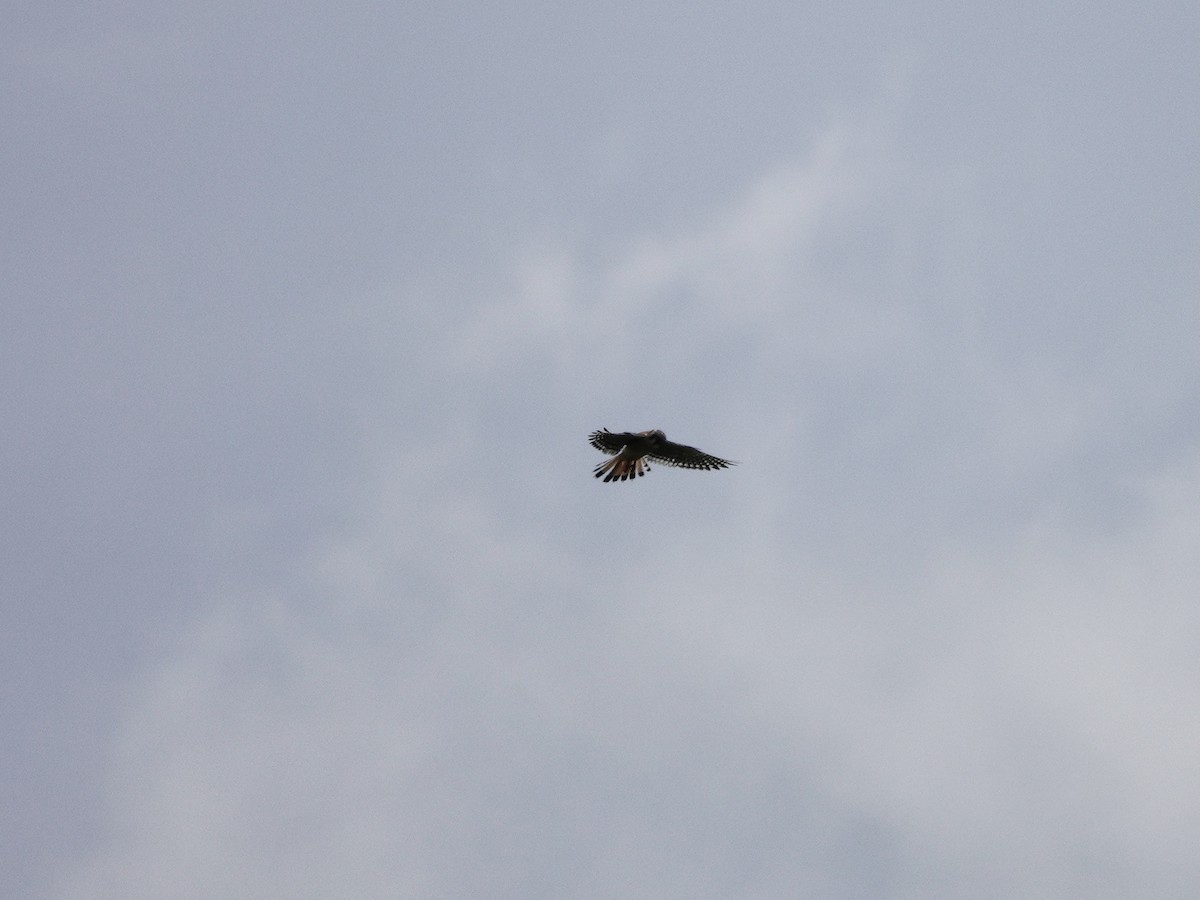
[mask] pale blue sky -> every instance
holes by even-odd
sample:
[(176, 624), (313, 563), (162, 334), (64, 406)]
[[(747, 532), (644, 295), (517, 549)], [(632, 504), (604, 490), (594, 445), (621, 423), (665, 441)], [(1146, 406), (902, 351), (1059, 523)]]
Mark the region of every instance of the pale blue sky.
[[(1200, 283), (1200, 14), (1192, 4), (655, 4), (281, 4), (19, 6), (0, 40), (5, 225), (0, 250), (0, 458), (3, 729), (0, 895), (44, 898), (357, 897), (1187, 897), (1200, 891)], [(717, 474), (656, 469), (635, 484), (597, 484), (587, 433), (654, 427), (742, 464)]]

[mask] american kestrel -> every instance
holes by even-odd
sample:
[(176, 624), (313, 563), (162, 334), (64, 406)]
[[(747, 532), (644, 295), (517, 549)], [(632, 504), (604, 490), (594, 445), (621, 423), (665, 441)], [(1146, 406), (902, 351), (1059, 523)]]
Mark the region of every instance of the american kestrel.
[(592, 433), (589, 437), (590, 442), (596, 449), (615, 457), (598, 465), (594, 473), (597, 478), (603, 477), (604, 482), (623, 481), (644, 475), (649, 469), (648, 459), (667, 465), (691, 469), (710, 470), (725, 468), (736, 463), (707, 454), (695, 448), (669, 441), (662, 430), (651, 430), (638, 433), (614, 433), (604, 429)]

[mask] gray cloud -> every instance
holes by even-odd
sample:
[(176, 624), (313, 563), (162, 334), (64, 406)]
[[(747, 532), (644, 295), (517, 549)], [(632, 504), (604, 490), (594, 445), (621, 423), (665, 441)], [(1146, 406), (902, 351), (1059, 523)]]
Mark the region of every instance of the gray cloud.
[[(879, 212), (861, 199), (893, 172), (830, 156), (820, 142), (806, 160), (765, 177), (697, 231), (639, 241), (605, 265), (566, 250), (516, 254), (508, 284), (447, 325), (399, 341), (425, 388), (401, 392), (402, 421), (375, 433), (373, 480), (344, 526), (326, 529), (294, 557), (287, 576), (218, 593), (173, 655), (132, 698), (109, 782), (111, 830), (60, 895), (323, 896), (352, 884), (357, 894), (443, 896), (777, 896), (794, 892), (887, 896), (1180, 894), (1198, 875), (1184, 841), (1197, 825), (1189, 751), (1200, 723), (1186, 641), (1195, 523), (1185, 500), (1200, 487), (1191, 464), (1142, 484), (1135, 459), (1125, 487), (1135, 514), (1117, 529), (1100, 527), (1106, 512), (1044, 479), (1082, 452), (1127, 401), (1068, 367), (1056, 376), (962, 325), (949, 294), (927, 299), (890, 291), (895, 272), (883, 264), (866, 292), (831, 310), (812, 294), (822, 280), (820, 224), (833, 221), (848, 235)], [(722, 479), (659, 471), (634, 489), (602, 489), (590, 481), (583, 426), (640, 427), (664, 422), (584, 421), (576, 404), (624, 415), (682, 407), (695, 439), (747, 460)], [(414, 296), (394, 313), (376, 306), (377, 326), (400, 337)], [(701, 352), (729, 340), (741, 349), (737, 364)]]
[[(26, 122), (4, 183), (17, 211), (0, 268), (10, 326), (1, 337), (5, 530), (3, 666), (10, 826), (0, 881), (11, 894), (63, 897), (464, 896), (1190, 896), (1197, 885), (1195, 749), (1200, 719), (1194, 651), (1198, 473), (1195, 214), (1190, 59), (1168, 4), (1134, 30), (1103, 14), (1072, 32), (1053, 10), (930, 16), (913, 8), (773, 22), (700, 10), (622, 31), (614, 21), (551, 22), (559, 41), (530, 38), (528, 9), (485, 22), (426, 11), (293, 10), (285, 23), (266, 7), (64, 33), (55, 23), (20, 23), (10, 69), (32, 93), (3, 92), (9, 120)], [(635, 485), (597, 485), (588, 430), (654, 427), (743, 463), (727, 473), (655, 472)], [(1052, 49), (1027, 35), (1062, 34)]]

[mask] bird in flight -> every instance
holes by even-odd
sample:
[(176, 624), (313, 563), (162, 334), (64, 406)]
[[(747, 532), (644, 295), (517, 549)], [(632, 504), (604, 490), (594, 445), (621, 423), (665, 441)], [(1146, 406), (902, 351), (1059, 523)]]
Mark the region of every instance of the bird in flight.
[(588, 438), (592, 446), (614, 458), (603, 462), (596, 467), (594, 475), (606, 482), (628, 480), (645, 474), (649, 469), (649, 460), (671, 466), (691, 469), (710, 470), (725, 468), (737, 463), (707, 454), (695, 448), (669, 441), (662, 430), (652, 430), (636, 433), (614, 433), (604, 429), (592, 433)]

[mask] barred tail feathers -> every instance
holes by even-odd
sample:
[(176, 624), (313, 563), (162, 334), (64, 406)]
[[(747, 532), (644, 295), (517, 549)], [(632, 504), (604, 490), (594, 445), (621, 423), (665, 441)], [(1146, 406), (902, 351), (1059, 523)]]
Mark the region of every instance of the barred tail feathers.
[(625, 459), (619, 455), (600, 464), (595, 468), (594, 477), (601, 478), (604, 482), (617, 481), (624, 481), (642, 476), (651, 469), (643, 458), (631, 459)]

